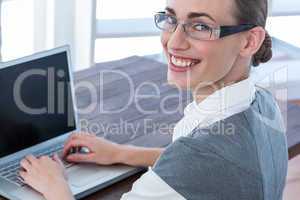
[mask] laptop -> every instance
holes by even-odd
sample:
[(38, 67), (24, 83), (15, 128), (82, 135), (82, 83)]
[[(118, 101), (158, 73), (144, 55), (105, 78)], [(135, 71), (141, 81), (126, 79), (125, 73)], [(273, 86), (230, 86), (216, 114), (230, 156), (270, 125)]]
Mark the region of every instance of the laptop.
[[(55, 153), (61, 153), (65, 141), (71, 134), (80, 130), (76, 109), (69, 46), (63, 46), (57, 48), (0, 64), (0, 135), (0, 195), (12, 200), (41, 200), (43, 197), (21, 181), (18, 175), (20, 167), (19, 163), (26, 155), (31, 154), (36, 156), (47, 155), (52, 155)], [(74, 196), (78, 199), (88, 195), (98, 190), (134, 174), (144, 169), (122, 165), (104, 166), (89, 164), (75, 164), (65, 163), (66, 170), (68, 177), (68, 182)], [(147, 136), (143, 136), (134, 141), (130, 141), (131, 144), (140, 144), (145, 146), (152, 141)], [(156, 146), (166, 146), (165, 140), (160, 140), (164, 143), (159, 144), (159, 140), (154, 141)]]

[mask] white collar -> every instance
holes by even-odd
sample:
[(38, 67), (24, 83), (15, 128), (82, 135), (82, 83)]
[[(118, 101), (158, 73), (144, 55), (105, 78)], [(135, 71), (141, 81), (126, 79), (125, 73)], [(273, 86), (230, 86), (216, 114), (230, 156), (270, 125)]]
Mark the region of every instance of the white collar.
[(244, 80), (222, 88), (216, 91), (198, 104), (194, 101), (187, 106), (184, 111), (184, 117), (178, 122), (174, 128), (173, 137), (173, 141), (182, 136), (188, 135), (192, 130), (198, 126), (203, 127), (207, 126), (215, 122), (229, 117), (245, 110), (249, 107), (255, 98), (255, 87), (254, 82), (251, 77)]

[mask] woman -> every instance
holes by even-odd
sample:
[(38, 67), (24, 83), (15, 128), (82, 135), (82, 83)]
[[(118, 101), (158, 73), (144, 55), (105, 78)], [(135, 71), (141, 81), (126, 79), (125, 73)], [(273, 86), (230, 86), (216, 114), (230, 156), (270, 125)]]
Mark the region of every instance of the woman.
[[(162, 30), (161, 40), (165, 55), (168, 59), (168, 82), (180, 88), (192, 90), (194, 101), (186, 107), (184, 117), (179, 121), (174, 130), (173, 143), (165, 149), (141, 148), (116, 144), (88, 134), (77, 134), (70, 137), (64, 146), (64, 154), (69, 162), (89, 162), (105, 165), (116, 163), (122, 163), (134, 166), (150, 166), (148, 172), (135, 182), (131, 191), (123, 195), (122, 199), (247, 199), (252, 200), (256, 199), (280, 200), (282, 196), (287, 169), (287, 150), (285, 137), (279, 110), (271, 94), (255, 87), (251, 79), (250, 72), (251, 65), (257, 66), (262, 62), (267, 62), (272, 56), (270, 36), (265, 31), (267, 12), (267, 0), (168, 0), (166, 9), (155, 16), (156, 26)], [(36, 158), (32, 156), (28, 156), (20, 163), (24, 170), (19, 173), (26, 183), (44, 195), (46, 199), (73, 199), (63, 174), (63, 169), (56, 155), (53, 160), (47, 157)], [(68, 150), (75, 146), (87, 146), (91, 152), (87, 155), (77, 154), (67, 155)]]

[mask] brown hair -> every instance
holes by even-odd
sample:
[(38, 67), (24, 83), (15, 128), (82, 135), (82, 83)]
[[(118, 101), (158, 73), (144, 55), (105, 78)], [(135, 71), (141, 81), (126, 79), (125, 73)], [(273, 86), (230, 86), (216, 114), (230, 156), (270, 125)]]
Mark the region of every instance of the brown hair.
[[(245, 24), (253, 24), (265, 28), (268, 12), (268, 0), (235, 0), (235, 1), (237, 8), (236, 16), (239, 22)], [(252, 61), (253, 66), (257, 66), (261, 63), (264, 63), (268, 61), (272, 58), (272, 41), (270, 35), (266, 32), (265, 40), (256, 54), (253, 56)]]

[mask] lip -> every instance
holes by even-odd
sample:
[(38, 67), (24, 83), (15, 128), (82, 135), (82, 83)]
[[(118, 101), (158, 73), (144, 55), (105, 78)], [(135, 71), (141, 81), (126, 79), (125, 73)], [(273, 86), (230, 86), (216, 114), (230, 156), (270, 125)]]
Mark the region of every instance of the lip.
[[(199, 63), (199, 59), (193, 59), (185, 57), (179, 56), (173, 54), (169, 54), (169, 68), (171, 71), (178, 72), (186, 72), (188, 71), (195, 66), (200, 63), (201, 63), (201, 59)], [(171, 57), (174, 56), (177, 58), (182, 59), (188, 59), (194, 61), (198, 61), (198, 63), (193, 66), (189, 67), (191, 66), (187, 67), (178, 67), (173, 64), (171, 60)]]
[(195, 61), (199, 61), (200, 60), (201, 63), (201, 60), (199, 59), (198, 59), (187, 57), (182, 56), (171, 53), (169, 53), (169, 57), (171, 58), (173, 56), (180, 59), (190, 60)]
[(191, 67), (183, 67), (185, 68), (181, 67), (178, 67), (172, 64), (171, 60), (169, 63), (169, 68), (171, 71), (178, 72), (188, 72), (186, 71), (190, 70)]

